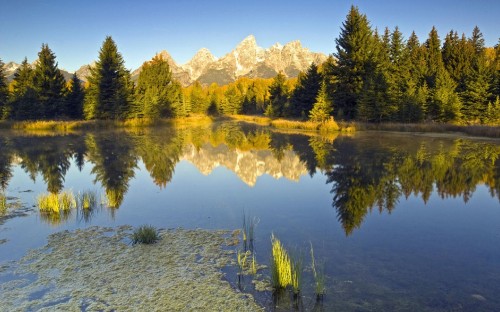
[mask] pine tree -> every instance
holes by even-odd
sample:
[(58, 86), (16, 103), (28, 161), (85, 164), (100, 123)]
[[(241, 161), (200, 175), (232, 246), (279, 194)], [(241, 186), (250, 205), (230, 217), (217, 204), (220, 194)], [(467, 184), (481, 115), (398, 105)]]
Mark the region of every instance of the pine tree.
[(360, 96), (363, 90), (363, 84), (367, 72), (372, 64), (373, 37), (369, 22), (366, 15), (360, 13), (357, 7), (352, 6), (345, 20), (342, 25), (340, 36), (336, 40), (336, 53), (333, 55), (338, 59), (332, 68), (331, 75), (335, 78), (328, 79), (335, 79), (333, 94), (336, 105), (336, 114), (344, 118), (351, 119), (355, 117)]
[(317, 96), (313, 107), (309, 113), (309, 117), (311, 121), (323, 122), (327, 120), (330, 116), (330, 115), (333, 110), (333, 106), (328, 97), (327, 94), (326, 84), (322, 82), (320, 90)]
[(8, 100), (8, 88), (6, 80), (4, 68), (4, 64), (0, 58), (0, 120), (4, 119), (5, 118)]
[(441, 43), (438, 34), (437, 30), (434, 25), (425, 44), (426, 52), (427, 67), (426, 80), (428, 85), (431, 89), (435, 89), (436, 83), (437, 73), (442, 69), (443, 65), (441, 50)]
[(73, 119), (83, 119), (83, 111), (84, 91), (81, 84), (80, 80), (75, 72), (71, 80), (68, 92), (66, 98), (66, 108), (65, 115)]
[(438, 72), (436, 76), (436, 86), (434, 92), (432, 101), (433, 107), (438, 109), (435, 113), (435, 120), (443, 122), (457, 121), (461, 119), (461, 112), (462, 104), (458, 95), (455, 91), (456, 85), (446, 69), (443, 67)]
[(121, 55), (118, 51), (115, 43), (109, 35), (105, 40), (99, 52), (99, 58), (94, 67), (91, 67), (90, 74), (88, 78), (89, 85), (85, 96), (84, 107), (85, 117), (88, 119), (116, 119), (127, 118), (130, 112), (130, 107), (132, 102), (133, 86), (131, 80), (129, 71), (125, 69), (124, 61)]
[(284, 117), (284, 110), (287, 104), (288, 100), (288, 88), (285, 83), (286, 78), (281, 71), (274, 79), (269, 89), (270, 96), (269, 101), (270, 99), (269, 108), (266, 112), (269, 117)]
[(465, 78), (465, 88), (461, 94), (463, 103), (462, 113), (467, 123), (484, 122), (489, 101), (492, 99), (491, 87), (492, 77), (490, 70), (487, 65), (483, 36), (478, 27), (476, 26), (473, 31), (472, 36), (469, 40), (470, 47), (474, 53), (472, 59), (472, 63), (471, 70)]
[(196, 81), (191, 87), (190, 99), (191, 107), (191, 112), (196, 113), (206, 114), (209, 104), (209, 100), (207, 95), (200, 83), (200, 82)]
[(500, 97), (500, 38), (498, 43), (495, 47), (495, 60), (494, 75), (493, 90), (493, 94), (496, 98)]
[(65, 80), (62, 74), (58, 68), (58, 64), (55, 60), (55, 54), (50, 49), (47, 44), (43, 44), (41, 50), (38, 54), (38, 59), (35, 66), (33, 80), (39, 104), (41, 108), (40, 115), (39, 117), (49, 119), (61, 116), (65, 110), (64, 105)]
[(318, 95), (321, 85), (322, 78), (320, 73), (318, 72), (318, 68), (316, 64), (312, 63), (305, 74), (303, 73), (299, 74), (297, 84), (291, 95), (290, 100), (290, 116), (296, 117), (300, 117), (307, 116), (310, 110), (312, 109)]
[(138, 79), (136, 89), (137, 100), (139, 103), (139, 112), (146, 117), (156, 118), (172, 116), (172, 103), (175, 97), (176, 92), (172, 89), (176, 87), (173, 82), (172, 75), (168, 62), (163, 59), (161, 55), (156, 55), (152, 60), (143, 64), (141, 72)]
[(34, 72), (26, 58), (25, 58), (15, 73), (13, 81), (13, 90), (10, 106), (10, 112), (7, 113), (8, 117), (19, 120), (39, 118), (42, 112), (42, 110), (37, 99), (37, 94), (34, 88), (33, 79)]

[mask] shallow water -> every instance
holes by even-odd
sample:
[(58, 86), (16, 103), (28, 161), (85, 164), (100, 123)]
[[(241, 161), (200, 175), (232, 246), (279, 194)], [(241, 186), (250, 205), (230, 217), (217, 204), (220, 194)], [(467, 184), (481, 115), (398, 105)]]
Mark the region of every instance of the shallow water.
[[(500, 247), (500, 141), (415, 134), (363, 132), (352, 135), (318, 136), (276, 132), (254, 126), (222, 122), (208, 127), (176, 129), (170, 128), (90, 132), (80, 134), (44, 136), (8, 132), (0, 133), (0, 184), (11, 203), (20, 202), (26, 207), (32, 207), (38, 194), (47, 192), (96, 190), (110, 207), (104, 207), (87, 216), (75, 211), (69, 215), (49, 218), (39, 213), (36, 208), (27, 211), (27, 216), (18, 216), (0, 221), (0, 257), (0, 264), (19, 259), (30, 249), (45, 245), (49, 234), (64, 230), (89, 227), (150, 224), (163, 228), (237, 229), (242, 227), (243, 215), (256, 217), (255, 252), (259, 263), (269, 264), (272, 233), (280, 239), (287, 249), (303, 253), (305, 265), (302, 310), (383, 311), (389, 310), (430, 311), (500, 311)], [(316, 260), (324, 263), (327, 279), (327, 293), (321, 306), (314, 303), (309, 251), (310, 242), (314, 247)], [(254, 294), (260, 303), (270, 310), (289, 310), (295, 307), (286, 297), (275, 303), (270, 293), (255, 293), (248, 282), (245, 290)], [(227, 279), (236, 286), (235, 270), (228, 269)], [(15, 211), (12, 207), (5, 214)]]

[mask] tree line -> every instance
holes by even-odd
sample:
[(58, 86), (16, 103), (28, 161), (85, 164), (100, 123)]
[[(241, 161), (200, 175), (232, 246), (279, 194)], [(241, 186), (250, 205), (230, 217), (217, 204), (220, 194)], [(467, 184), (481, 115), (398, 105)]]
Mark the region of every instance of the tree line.
[(113, 39), (107, 36), (100, 50), (98, 60), (91, 70), (87, 83), (83, 84), (75, 74), (69, 82), (65, 81), (57, 66), (54, 54), (47, 45), (43, 45), (33, 69), (25, 59), (15, 74), (13, 82), (7, 85), (3, 65), (0, 59), (0, 117), (4, 119), (122, 119), (138, 117), (158, 118), (187, 116), (194, 113), (215, 115), (250, 114), (264, 114), (270, 117), (283, 117), (323, 121), (333, 116), (337, 119), (376, 122), (417, 122), (428, 121), (473, 124), (496, 124), (500, 122), (500, 42), (493, 48), (486, 48), (481, 31), (476, 26), (470, 37), (450, 30), (442, 43), (436, 29), (432, 28), (426, 40), (422, 44), (414, 31), (406, 40), (397, 27), (392, 31), (387, 28), (382, 33), (372, 28), (367, 17), (352, 5), (336, 41), (336, 50), (324, 64), (313, 64), (296, 78), (288, 79), (281, 72), (273, 79), (241, 78), (230, 84), (203, 86), (198, 82), (184, 89), (173, 77), (168, 62), (158, 56), (143, 64), (138, 80), (134, 83)]

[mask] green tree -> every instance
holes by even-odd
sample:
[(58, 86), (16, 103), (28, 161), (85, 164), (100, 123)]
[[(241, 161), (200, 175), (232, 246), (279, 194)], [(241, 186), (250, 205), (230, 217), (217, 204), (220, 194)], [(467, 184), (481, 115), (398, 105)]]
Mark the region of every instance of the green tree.
[(26, 58), (25, 58), (15, 73), (13, 81), (13, 89), (10, 106), (10, 111), (6, 114), (11, 118), (20, 120), (23, 119), (34, 119), (39, 117), (42, 112), (42, 110), (37, 99), (37, 95), (33, 83), (33, 70), (28, 62)]
[(322, 77), (318, 70), (317, 64), (312, 63), (305, 74), (301, 73), (298, 78), (297, 84), (290, 97), (290, 102), (289, 115), (295, 117), (303, 117), (307, 116), (314, 105), (320, 89), (321, 87)]
[(90, 68), (90, 75), (88, 78), (89, 85), (85, 97), (84, 105), (85, 117), (88, 119), (119, 119), (128, 117), (132, 101), (133, 87), (130, 77), (129, 71), (125, 69), (123, 58), (119, 52), (115, 43), (111, 37), (107, 36), (99, 52), (99, 56), (98, 60), (94, 66)]
[(421, 46), (415, 32), (412, 32), (406, 44), (403, 55), (401, 76), (400, 80), (402, 91), (403, 91), (402, 98), (399, 108), (400, 121), (411, 122), (421, 121), (423, 119), (427, 109), (427, 102), (429, 94), (428, 88), (424, 78), (426, 71), (426, 63), (424, 47)]
[(431, 89), (435, 89), (436, 83), (437, 73), (442, 69), (443, 65), (441, 50), (441, 43), (436, 27), (435, 29), (434, 25), (425, 44), (426, 54), (427, 67), (426, 80), (428, 85)]
[(330, 115), (333, 110), (332, 104), (327, 95), (326, 84), (322, 82), (320, 90), (316, 98), (313, 108), (310, 110), (309, 115), (310, 120), (315, 121), (323, 122), (327, 120), (330, 116)]
[(470, 48), (473, 52), (472, 63), (471, 69), (465, 79), (465, 88), (461, 94), (462, 96), (463, 106), (462, 110), (464, 117), (468, 123), (484, 122), (489, 103), (492, 98), (491, 88), (492, 76), (490, 69), (487, 65), (483, 36), (478, 27), (476, 26), (469, 41)]
[(74, 73), (70, 83), (69, 89), (66, 98), (66, 108), (65, 115), (73, 119), (83, 119), (83, 111), (84, 91), (82, 87), (81, 82), (76, 73)]
[(363, 90), (363, 85), (367, 72), (372, 65), (372, 59), (373, 37), (369, 22), (366, 15), (360, 13), (357, 7), (352, 6), (345, 20), (342, 25), (340, 36), (336, 40), (336, 52), (334, 55), (337, 59), (330, 73), (335, 79), (333, 95), (336, 105), (336, 114), (343, 118), (351, 119), (355, 117), (359, 100)]
[(8, 88), (6, 80), (4, 68), (4, 64), (0, 58), (0, 120), (5, 118), (7, 105), (8, 101)]
[(173, 82), (172, 75), (168, 62), (160, 55), (156, 55), (152, 60), (143, 64), (141, 73), (140, 73), (135, 90), (140, 107), (139, 110), (143, 115), (147, 117), (156, 118), (172, 116), (172, 103), (175, 99), (177, 93), (175, 89), (176, 87)]
[(493, 91), (493, 95), (496, 97), (500, 97), (500, 38), (498, 43), (495, 47), (495, 59), (494, 74)]
[(270, 101), (269, 106), (270, 109), (265, 111), (267, 112), (269, 117), (280, 117), (284, 116), (284, 110), (287, 104), (288, 100), (288, 88), (285, 83), (286, 78), (281, 71), (274, 79), (272, 83), (269, 88), (270, 97), (269, 100)]
[(209, 100), (207, 95), (200, 83), (200, 82), (196, 81), (191, 87), (190, 99), (191, 105), (191, 112), (196, 113), (206, 114), (208, 109), (209, 104)]
[(228, 115), (237, 114), (242, 110), (244, 100), (245, 96), (243, 95), (241, 91), (236, 84), (230, 84), (227, 90), (224, 94), (225, 98), (222, 109), (224, 114)]
[(456, 87), (455, 83), (448, 73), (444, 67), (436, 74), (436, 86), (434, 91), (434, 95), (431, 104), (438, 109), (435, 113), (435, 120), (443, 122), (456, 121), (461, 119), (461, 112), (462, 104), (458, 95), (455, 91)]
[(58, 64), (55, 60), (55, 55), (48, 46), (47, 44), (43, 44), (41, 50), (38, 54), (38, 60), (35, 66), (33, 79), (35, 91), (36, 91), (39, 104), (41, 108), (41, 115), (40, 117), (49, 119), (61, 116), (65, 111), (64, 107), (65, 103), (64, 99), (65, 93), (65, 80), (62, 74), (58, 68)]

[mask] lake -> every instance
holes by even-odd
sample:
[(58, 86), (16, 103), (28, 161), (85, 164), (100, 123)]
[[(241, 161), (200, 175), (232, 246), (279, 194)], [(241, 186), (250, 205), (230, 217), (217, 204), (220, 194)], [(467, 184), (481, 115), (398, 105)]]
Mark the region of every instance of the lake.
[[(161, 228), (208, 229), (237, 229), (242, 227), (244, 215), (256, 221), (254, 247), (257, 262), (269, 265), (271, 250), (271, 235), (277, 236), (287, 249), (303, 256), (305, 269), (301, 304), (296, 308), (286, 297), (277, 299), (269, 292), (256, 292), (248, 278), (238, 287), (254, 296), (267, 310), (366, 311), (500, 311), (500, 141), (440, 134), (365, 132), (326, 135), (285, 132), (243, 123), (221, 122), (206, 126), (174, 128), (167, 127), (130, 130), (104, 130), (71, 134), (0, 132), (0, 188), (8, 204), (22, 207), (6, 209), (0, 220), (0, 265), (22, 258), (30, 249), (42, 247), (51, 233), (93, 226), (150, 225)], [(35, 206), (38, 194), (64, 190), (79, 192), (92, 189), (101, 195), (107, 206), (88, 214), (75, 212), (54, 217), (41, 214)], [(327, 292), (322, 303), (315, 302), (310, 253), (311, 244), (317, 262), (324, 266)], [(225, 268), (227, 281), (237, 288), (236, 268)], [(9, 270), (0, 270), (0, 282), (8, 280)]]

